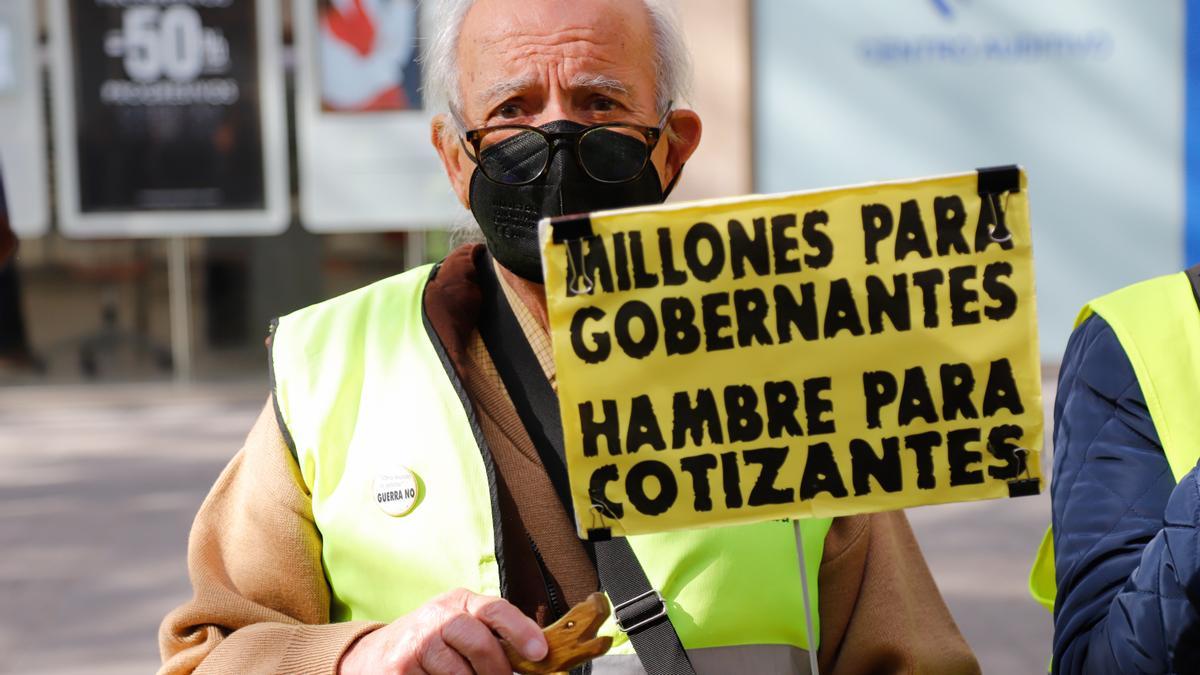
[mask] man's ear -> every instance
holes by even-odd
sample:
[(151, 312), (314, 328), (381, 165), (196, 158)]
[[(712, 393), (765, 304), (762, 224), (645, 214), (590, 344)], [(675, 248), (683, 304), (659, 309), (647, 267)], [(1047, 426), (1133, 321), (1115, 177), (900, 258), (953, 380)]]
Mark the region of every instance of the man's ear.
[(439, 114), (434, 117), (431, 123), (431, 141), (438, 153), (451, 184), (463, 207), (469, 209), (469, 185), (475, 166), (468, 156), (454, 125), (446, 115)]
[(678, 173), (697, 148), (701, 138), (702, 126), (699, 114), (686, 108), (672, 112), (664, 138), (668, 147), (663, 180), (664, 187), (674, 180)]

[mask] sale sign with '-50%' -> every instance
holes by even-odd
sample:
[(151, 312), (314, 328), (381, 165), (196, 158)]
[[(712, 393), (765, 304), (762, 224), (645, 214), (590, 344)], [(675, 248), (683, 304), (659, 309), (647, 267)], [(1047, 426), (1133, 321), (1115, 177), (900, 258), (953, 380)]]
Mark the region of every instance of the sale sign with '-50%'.
[(75, 236), (194, 234), (245, 234), (278, 231), (286, 222), (285, 134), (279, 61), (279, 22), (274, 2), (245, 0), (58, 0), (51, 6), (55, 65), (61, 72), (56, 114), (64, 231)]

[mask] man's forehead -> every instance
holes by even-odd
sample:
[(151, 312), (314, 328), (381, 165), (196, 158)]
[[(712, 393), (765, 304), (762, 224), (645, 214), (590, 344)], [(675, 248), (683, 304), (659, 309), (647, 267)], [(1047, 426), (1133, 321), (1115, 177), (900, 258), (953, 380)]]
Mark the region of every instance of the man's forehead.
[(589, 76), (598, 84), (606, 77), (628, 88), (631, 72), (651, 65), (646, 52), (653, 49), (649, 14), (641, 0), (478, 0), (464, 20), (459, 42), (460, 61), (477, 80), (472, 88), (477, 92), (506, 87), (537, 75), (548, 66), (559, 69), (579, 85)]
[(464, 19), (462, 30), (463, 37), (478, 37), (495, 40), (518, 35), (540, 35), (550, 37), (576, 31), (594, 31), (608, 36), (649, 34), (651, 30), (651, 18), (644, 0), (475, 0)]

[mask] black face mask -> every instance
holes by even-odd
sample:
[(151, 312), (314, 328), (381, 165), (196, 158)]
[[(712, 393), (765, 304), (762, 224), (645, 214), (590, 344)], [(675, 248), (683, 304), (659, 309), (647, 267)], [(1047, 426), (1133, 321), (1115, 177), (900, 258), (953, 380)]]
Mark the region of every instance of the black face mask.
[[(673, 186), (674, 180), (664, 194), (657, 171), (651, 162), (646, 162), (640, 174), (632, 180), (624, 183), (606, 183), (593, 179), (579, 164), (568, 141), (556, 140), (552, 145), (550, 162), (545, 174), (533, 183), (522, 185), (501, 184), (488, 178), (476, 167), (470, 186), (471, 211), (481, 228), (491, 253), (499, 263), (522, 278), (538, 283), (544, 282), (537, 238), (537, 224), (541, 218), (619, 208), (662, 203)], [(589, 167), (598, 175), (604, 174), (596, 169), (606, 164), (616, 171), (645, 152), (643, 142), (612, 132), (610, 141), (593, 147)], [(489, 162), (489, 171), (494, 166), (514, 166), (531, 161), (543, 161), (531, 156), (534, 152), (544, 152), (544, 145), (532, 151), (515, 137), (496, 144), (481, 153), (480, 162)], [(539, 128), (551, 133), (582, 131), (586, 126), (567, 120), (557, 120)], [(605, 154), (596, 156), (597, 149)]]

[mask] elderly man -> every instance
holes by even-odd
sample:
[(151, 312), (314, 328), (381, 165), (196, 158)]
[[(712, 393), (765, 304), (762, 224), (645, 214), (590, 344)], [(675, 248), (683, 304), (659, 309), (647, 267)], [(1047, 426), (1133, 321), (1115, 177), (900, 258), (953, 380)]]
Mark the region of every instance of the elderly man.
[[(543, 451), (549, 435), (528, 410), (548, 407), (511, 380), (518, 353), (547, 392), (554, 381), (535, 232), (540, 216), (661, 202), (699, 142), (701, 125), (695, 112), (671, 107), (684, 93), (687, 59), (674, 15), (665, 0), (455, 0), (433, 14), (440, 26), (427, 55), (428, 74), (448, 108), (433, 124), (433, 139), (458, 198), (476, 217), (487, 244), (460, 247), (438, 266), (421, 268), (280, 319), (272, 335), (273, 395), (245, 445), (213, 487), (194, 524), (188, 555), (195, 597), (165, 619), (160, 635), (166, 672), (510, 673), (500, 639), (534, 661), (547, 655), (541, 627), (602, 586), (614, 598), (651, 583), (641, 614), (626, 614), (613, 651), (590, 665), (595, 673), (805, 673), (814, 649), (825, 673), (974, 673), (979, 669), (943, 604), (902, 513), (843, 518), (810, 529), (816, 617), (809, 640), (791, 525), (771, 523), (585, 544), (575, 537), (570, 514), (557, 495), (562, 466)], [(498, 334), (486, 328), (496, 320), (516, 330)]]

